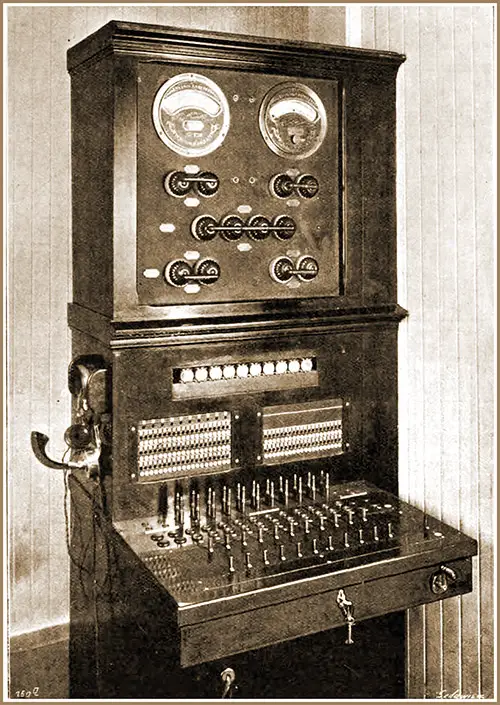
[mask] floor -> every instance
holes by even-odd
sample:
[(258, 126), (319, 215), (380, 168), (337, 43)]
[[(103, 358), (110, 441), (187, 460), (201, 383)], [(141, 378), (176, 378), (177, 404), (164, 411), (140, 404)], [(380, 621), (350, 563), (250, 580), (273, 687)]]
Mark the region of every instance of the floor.
[(67, 625), (59, 625), (28, 634), (14, 636), (10, 639), (9, 656), (9, 697), (15, 699), (19, 698), (54, 699), (67, 699), (69, 695), (68, 660), (68, 648), (69, 642)]

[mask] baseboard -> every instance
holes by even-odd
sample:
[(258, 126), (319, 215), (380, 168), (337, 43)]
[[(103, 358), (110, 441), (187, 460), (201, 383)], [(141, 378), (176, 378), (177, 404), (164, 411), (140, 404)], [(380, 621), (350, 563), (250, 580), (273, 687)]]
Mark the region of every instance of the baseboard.
[(15, 699), (67, 699), (69, 695), (69, 661), (68, 657), (69, 641), (69, 623), (63, 623), (28, 632), (12, 635), (9, 640), (9, 697)]
[(69, 639), (69, 622), (57, 624), (37, 629), (11, 635), (9, 640), (10, 646), (10, 651), (20, 651), (45, 646)]

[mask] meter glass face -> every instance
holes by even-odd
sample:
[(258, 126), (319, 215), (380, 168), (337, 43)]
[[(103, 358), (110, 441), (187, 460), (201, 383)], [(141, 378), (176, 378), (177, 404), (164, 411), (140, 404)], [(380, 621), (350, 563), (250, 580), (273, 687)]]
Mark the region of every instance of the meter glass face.
[(320, 147), (326, 134), (327, 124), (326, 112), (323, 103), (316, 93), (303, 84), (291, 82), (276, 85), (266, 94), (260, 108), (259, 123), (262, 135), (269, 148), (280, 156), (298, 159), (302, 159), (311, 155)]
[(187, 73), (175, 76), (163, 84), (156, 94), (153, 106), (153, 122), (160, 139), (172, 150), (183, 156), (201, 156), (211, 153), (221, 145), (229, 128), (230, 118), (228, 102), (219, 86), (211, 80), (201, 75)]

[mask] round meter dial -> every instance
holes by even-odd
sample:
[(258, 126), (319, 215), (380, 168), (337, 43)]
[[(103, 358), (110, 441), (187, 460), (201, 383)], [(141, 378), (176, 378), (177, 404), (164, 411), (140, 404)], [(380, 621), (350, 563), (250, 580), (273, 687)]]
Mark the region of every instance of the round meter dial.
[(260, 129), (265, 142), (271, 150), (280, 156), (297, 159), (303, 159), (314, 153), (321, 145), (325, 137), (327, 126), (327, 120), (325, 108), (319, 96), (312, 90), (303, 84), (292, 82), (285, 82), (277, 85), (266, 94), (260, 108), (259, 121)]
[(230, 122), (229, 106), (225, 95), (215, 82), (201, 75), (189, 73), (173, 76), (161, 86), (154, 99), (152, 116), (154, 125), (160, 139), (177, 154), (190, 157), (202, 156), (211, 153), (221, 145), (227, 134)]

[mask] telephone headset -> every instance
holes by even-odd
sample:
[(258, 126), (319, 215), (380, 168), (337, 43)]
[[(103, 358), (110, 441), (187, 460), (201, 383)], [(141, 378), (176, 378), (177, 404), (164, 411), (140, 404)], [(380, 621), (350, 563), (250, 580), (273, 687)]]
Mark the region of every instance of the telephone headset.
[(70, 453), (70, 460), (56, 461), (48, 457), (46, 450), (49, 439), (45, 434), (34, 431), (31, 435), (32, 448), (38, 460), (44, 465), (52, 469), (84, 469), (90, 478), (99, 478), (103, 442), (106, 443), (110, 436), (109, 393), (109, 369), (101, 355), (78, 355), (70, 364), (68, 370), (68, 388), (73, 397), (75, 406), (75, 422), (65, 430), (64, 439)]

